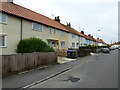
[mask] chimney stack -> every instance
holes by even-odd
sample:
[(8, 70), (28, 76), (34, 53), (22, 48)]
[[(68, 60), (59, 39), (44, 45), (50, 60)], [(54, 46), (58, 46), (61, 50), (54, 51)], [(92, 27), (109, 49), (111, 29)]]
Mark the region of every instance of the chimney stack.
[(71, 27), (71, 23), (67, 23), (67, 26)]
[(89, 37), (91, 37), (91, 34), (88, 34)]
[(56, 18), (55, 16), (55, 21), (59, 22), (60, 24), (60, 19), (58, 15)]
[(84, 34), (84, 31), (81, 31), (82, 34)]

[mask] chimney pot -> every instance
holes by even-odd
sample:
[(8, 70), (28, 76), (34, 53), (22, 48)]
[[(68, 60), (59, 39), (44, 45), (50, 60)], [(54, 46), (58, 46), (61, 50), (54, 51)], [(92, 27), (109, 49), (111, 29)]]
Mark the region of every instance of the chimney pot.
[(71, 27), (71, 23), (67, 23), (67, 26)]
[(84, 31), (81, 31), (82, 34), (84, 34)]
[(91, 34), (88, 34), (89, 37), (91, 37)]
[(55, 21), (60, 22), (60, 19), (58, 15), (56, 18), (55, 16)]

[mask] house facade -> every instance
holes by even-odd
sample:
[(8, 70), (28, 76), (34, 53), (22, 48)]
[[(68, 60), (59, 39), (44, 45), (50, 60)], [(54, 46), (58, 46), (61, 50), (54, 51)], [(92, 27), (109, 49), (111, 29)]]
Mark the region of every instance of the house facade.
[[(49, 45), (55, 49), (55, 50), (60, 49), (68, 49), (68, 30), (65, 28), (58, 22), (47, 17), (43, 16), (42, 15), (25, 8), (20, 6), (13, 3), (8, 3), (4, 2), (3, 4), (2, 2), (2, 8), (0, 8), (1, 11), (0, 16), (0, 24), (2, 28), (0, 28), (0, 48), (2, 52), (2, 55), (11, 54), (16, 54), (16, 50), (18, 42), (23, 39), (34, 37), (39, 38), (46, 42)], [(9, 8), (9, 7), (13, 7), (14, 9)], [(30, 14), (32, 15), (28, 15), (28, 13)], [(25, 14), (23, 13), (28, 12)], [(41, 20), (42, 18), (43, 20), (43, 21)], [(18, 9), (20, 10), (17, 10)], [(49, 23), (50, 22), (52, 23)]]
[(72, 48), (77, 49), (80, 47), (78, 46), (94, 45), (94, 38), (92, 38), (84, 34), (84, 32), (79, 32), (73, 28), (72, 28), (70, 23), (66, 25), (60, 23), (60, 19), (59, 16), (55, 17), (55, 19), (54, 20), (49, 18), (45, 16), (30, 10), (18, 5), (11, 2), (10, 3), (6, 2), (1, 2), (0, 3), (2, 3), (2, 7), (0, 7), (0, 27), (1, 25), (0, 32), (0, 50), (2, 55), (16, 54), (17, 45), (19, 41), (24, 39), (34, 37), (39, 38), (47, 43), (49, 46), (54, 48), (54, 50), (68, 50), (68, 48)]

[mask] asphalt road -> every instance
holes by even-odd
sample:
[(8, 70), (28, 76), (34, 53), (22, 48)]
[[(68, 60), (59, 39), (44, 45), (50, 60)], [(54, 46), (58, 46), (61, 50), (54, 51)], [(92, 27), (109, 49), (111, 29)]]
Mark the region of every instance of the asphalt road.
[(118, 88), (118, 50), (114, 50), (113, 52), (112, 50), (110, 54), (105, 54), (97, 55), (93, 58), (87, 58), (87, 61), (82, 64), (76, 64), (76, 66), (72, 69), (59, 75), (52, 78), (36, 85), (31, 87), (32, 88)]

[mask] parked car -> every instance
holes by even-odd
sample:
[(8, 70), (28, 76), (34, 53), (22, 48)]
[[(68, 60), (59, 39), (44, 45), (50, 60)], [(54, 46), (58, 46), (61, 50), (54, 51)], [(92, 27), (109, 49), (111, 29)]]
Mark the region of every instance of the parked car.
[(113, 47), (109, 47), (110, 52), (111, 50), (115, 50), (115, 48)]
[(120, 46), (118, 49), (120, 50)]
[(102, 53), (110, 53), (110, 52), (109, 48), (101, 48)]

